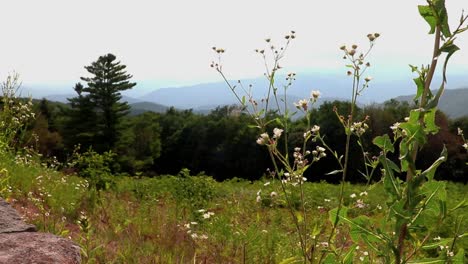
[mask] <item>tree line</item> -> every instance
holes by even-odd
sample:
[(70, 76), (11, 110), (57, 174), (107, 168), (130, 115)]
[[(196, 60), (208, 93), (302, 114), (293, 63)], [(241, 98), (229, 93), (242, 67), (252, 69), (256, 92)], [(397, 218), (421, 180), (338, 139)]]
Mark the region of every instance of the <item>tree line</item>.
[[(129, 115), (130, 107), (127, 102), (123, 102), (120, 92), (134, 87), (137, 83), (131, 82), (132, 76), (125, 71), (126, 67), (118, 61), (114, 55), (106, 54), (85, 68), (91, 76), (82, 78), (74, 87), (77, 96), (69, 99), (69, 104), (54, 103), (43, 99), (35, 103), (36, 119), (28, 127), (30, 139), (35, 135), (36, 140), (29, 140), (27, 144), (33, 145), (44, 158), (56, 157), (60, 161), (65, 162), (77, 151), (83, 153), (92, 150), (98, 153), (110, 151), (115, 152), (111, 173), (120, 174), (153, 176), (177, 173), (185, 167), (194, 173), (204, 173), (218, 180), (230, 179), (235, 177), (254, 180), (268, 174), (267, 169), (272, 168), (267, 151), (256, 143), (259, 131), (249, 126), (253, 121), (235, 106), (220, 106), (206, 115), (196, 114), (191, 110), (178, 110), (172, 107), (164, 113), (147, 112), (134, 116)], [(468, 132), (468, 117), (450, 120), (441, 111), (437, 115), (437, 122), (440, 127), (440, 132), (431, 138), (418, 157), (418, 161), (423, 167), (428, 166), (438, 157), (443, 145), (447, 147), (450, 158), (439, 168), (436, 178), (441, 179), (466, 182), (467, 167), (465, 163), (467, 159), (467, 155), (457, 134), (457, 126)], [(357, 109), (360, 119), (367, 117), (369, 127), (364, 135), (364, 148), (369, 156), (379, 150), (372, 145), (372, 138), (386, 133), (392, 136), (391, 125), (405, 118), (411, 107), (408, 103), (391, 100), (381, 105), (372, 105)], [(334, 109), (344, 112), (350, 107), (348, 102), (335, 101), (323, 103), (311, 112), (312, 124), (317, 124), (329, 145), (339, 153), (344, 153), (344, 132), (336, 115)], [(325, 180), (331, 182), (339, 182), (338, 176), (326, 174), (337, 169), (336, 161), (329, 155), (308, 170), (305, 176), (310, 180)], [(364, 169), (362, 148), (355, 143), (351, 147), (351, 175), (347, 178), (353, 182), (365, 181), (359, 171)], [(291, 153), (300, 140), (306, 128), (305, 118), (289, 120), (290, 133), (288, 145)], [(266, 114), (274, 116), (276, 112), (272, 111)], [(309, 150), (317, 147), (310, 143)], [(275, 124), (271, 124), (269, 129), (273, 130)], [(399, 157), (393, 157), (397, 162)]]

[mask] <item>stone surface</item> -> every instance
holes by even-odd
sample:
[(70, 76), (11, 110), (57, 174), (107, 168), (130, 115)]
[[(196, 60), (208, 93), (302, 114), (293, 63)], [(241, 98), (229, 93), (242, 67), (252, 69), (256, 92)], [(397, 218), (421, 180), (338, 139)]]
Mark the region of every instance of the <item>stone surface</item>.
[(21, 218), (15, 209), (14, 209), (4, 200), (0, 197), (0, 233), (24, 232), (32, 232), (36, 231), (36, 227), (34, 225), (26, 224)]
[(48, 233), (35, 232), (36, 228), (34, 225), (26, 224), (21, 218), (15, 209), (12, 208), (7, 202), (0, 198), (0, 264), (75, 264), (81, 263), (80, 248), (70, 240)]
[(8, 233), (0, 234), (0, 263), (17, 264), (35, 263), (36, 264), (79, 264), (81, 260), (80, 251), (79, 247), (69, 240), (48, 233), (32, 232), (22, 232), (18, 233)]

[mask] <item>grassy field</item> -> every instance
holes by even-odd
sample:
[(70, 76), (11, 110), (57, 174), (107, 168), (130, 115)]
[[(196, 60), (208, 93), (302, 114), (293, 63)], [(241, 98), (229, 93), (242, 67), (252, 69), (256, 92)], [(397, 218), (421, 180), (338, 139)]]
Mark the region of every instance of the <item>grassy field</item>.
[[(284, 260), (301, 254), (291, 217), (279, 190), (279, 183), (274, 181), (251, 182), (235, 179), (221, 183), (204, 176), (189, 177), (187, 170), (176, 176), (166, 176), (155, 178), (132, 178), (115, 176), (115, 183), (108, 190), (98, 192), (89, 190), (87, 180), (73, 175), (66, 175), (23, 158), (17, 159), (5, 154), (1, 159), (1, 194), (32, 223), (42, 231), (51, 232), (71, 239), (82, 247), (84, 263), (280, 263)], [(308, 215), (300, 217), (301, 221), (307, 221), (310, 233), (314, 233), (317, 251), (325, 250), (326, 232), (330, 227), (328, 210), (337, 206), (339, 186), (325, 183), (305, 183), (304, 188)], [(386, 203), (381, 184), (374, 185), (369, 188), (363, 185), (347, 185), (344, 204), (349, 208), (348, 216), (366, 215), (384, 221), (383, 213)], [(452, 208), (466, 197), (468, 186), (460, 184), (447, 183), (448, 195), (448, 208)], [(434, 236), (449, 237), (453, 235), (455, 223), (461, 217), (468, 218), (467, 210), (459, 210), (457, 214), (450, 217)], [(349, 239), (349, 230), (341, 225), (337, 237), (345, 248)], [(372, 262), (363, 244), (355, 253), (354, 259)], [(458, 247), (468, 248), (467, 238), (458, 242)], [(462, 222), (461, 230), (465, 233), (468, 229), (467, 222)]]

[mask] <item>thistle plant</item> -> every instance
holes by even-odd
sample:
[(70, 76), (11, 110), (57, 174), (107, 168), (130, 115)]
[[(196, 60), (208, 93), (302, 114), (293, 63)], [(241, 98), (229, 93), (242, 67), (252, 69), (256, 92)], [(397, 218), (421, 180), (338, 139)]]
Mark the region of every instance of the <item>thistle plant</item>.
[[(467, 17), (462, 13), (457, 30), (450, 31), (444, 0), (428, 0), (426, 5), (418, 5), (419, 13), (430, 25), (430, 34), (434, 34), (434, 48), (430, 65), (411, 66), (411, 70), (419, 75), (414, 80), (417, 87), (417, 93), (414, 99), (418, 107), (411, 111), (405, 120), (392, 126), (393, 139), (388, 135), (378, 136), (372, 141), (380, 150), (380, 154), (372, 157), (365, 149), (362, 138), (367, 128), (368, 117), (358, 121), (356, 115), (357, 98), (368, 88), (372, 78), (365, 74), (371, 65), (367, 59), (380, 33), (367, 34), (370, 46), (361, 52), (357, 45), (342, 46), (343, 59), (347, 60), (347, 75), (352, 78), (352, 89), (350, 110), (345, 114), (334, 111), (345, 132), (346, 137), (345, 152), (340, 154), (330, 148), (320, 133), (320, 126), (311, 124), (311, 108), (320, 96), (319, 91), (313, 91), (310, 97), (294, 103), (297, 109), (304, 114), (307, 124), (302, 146), (293, 146), (291, 158), (287, 139), (289, 132), (288, 122), (292, 115), (287, 109), (287, 90), (294, 84), (296, 73), (287, 73), (286, 82), (281, 85), (277, 80), (281, 69), (280, 62), (295, 35), (294, 30), (285, 36), (285, 44), (277, 48), (270, 39), (266, 39), (267, 48), (254, 50), (263, 58), (268, 86), (266, 97), (262, 99), (254, 98), (251, 85), (246, 89), (241, 80), (232, 85), (222, 70), (221, 55), (225, 53), (225, 49), (213, 47), (218, 57), (211, 65), (222, 77), (245, 111), (252, 116), (260, 135), (255, 142), (267, 148), (274, 168), (270, 174), (280, 182), (281, 191), (295, 227), (302, 255), (301, 261), (305, 263), (351, 263), (355, 260), (382, 263), (448, 263), (463, 262), (464, 250), (456, 251), (455, 242), (465, 236), (457, 229), (453, 238), (442, 238), (434, 235), (448, 214), (462, 207), (447, 208), (445, 184), (434, 180), (435, 170), (448, 158), (445, 147), (440, 156), (429, 168), (421, 169), (416, 166), (418, 151), (426, 143), (428, 135), (438, 133), (435, 117), (438, 102), (447, 81), (446, 72), (449, 59), (459, 48), (453, 43), (458, 35), (468, 29), (466, 25)], [(306, 207), (303, 184), (307, 181), (303, 174), (311, 165), (329, 154), (336, 159), (339, 169), (328, 174), (341, 174), (341, 185), (337, 207), (329, 211), (330, 226), (310, 228), (309, 223), (310, 212)], [(363, 152), (364, 171), (360, 172), (370, 185), (372, 177), (382, 175), (378, 184), (383, 184), (387, 201), (383, 220), (362, 215), (355, 217), (348, 216), (348, 209), (344, 202), (345, 183), (349, 170), (350, 145), (354, 139)], [(437, 64), (442, 55), (446, 55), (442, 71), (443, 80), (437, 93), (433, 94), (430, 89)], [(440, 248), (436, 258), (425, 258), (424, 250)], [(398, 149), (399, 164), (395, 163), (388, 155)], [(352, 238), (352, 245), (338, 239), (338, 235)], [(356, 207), (363, 208), (367, 205), (360, 198), (356, 203)], [(297, 207), (293, 202), (293, 197), (298, 194), (300, 203)], [(294, 257), (284, 261), (289, 264), (299, 260)], [(406, 173), (406, 180), (399, 180), (398, 174)], [(272, 118), (268, 111), (277, 113), (280, 118)], [(257, 194), (257, 201), (261, 201), (261, 190)], [(281, 87), (283, 94), (278, 94)], [(284, 103), (283, 110), (279, 103)], [(314, 143), (315, 149), (309, 147)]]

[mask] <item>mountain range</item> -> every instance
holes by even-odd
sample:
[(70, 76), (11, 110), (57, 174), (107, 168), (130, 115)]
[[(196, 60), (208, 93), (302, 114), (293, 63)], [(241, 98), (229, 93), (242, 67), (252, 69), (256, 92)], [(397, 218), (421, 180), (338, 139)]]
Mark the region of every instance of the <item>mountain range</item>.
[[(123, 92), (123, 101), (127, 101), (134, 108), (133, 113), (140, 113), (146, 111), (164, 112), (168, 107), (174, 107), (178, 109), (192, 109), (196, 112), (206, 113), (220, 105), (227, 105), (238, 104), (238, 101), (225, 82), (215, 82), (187, 86), (153, 89), (149, 87), (141, 87), (137, 85), (138, 93), (127, 91)], [(290, 104), (302, 98), (309, 98), (311, 90), (319, 90), (321, 94), (321, 101), (348, 100), (351, 95), (351, 79), (334, 74), (304, 74), (299, 77), (287, 91)], [(403, 101), (411, 101), (415, 88), (411, 80), (406, 77), (396, 78), (378, 78), (370, 82), (370, 87), (366, 89), (359, 98), (359, 103), (364, 106), (373, 103), (380, 103), (393, 98)], [(465, 103), (468, 99), (468, 75), (455, 75), (447, 77), (449, 81), (445, 94), (441, 97), (440, 108), (452, 118), (468, 115), (468, 107), (465, 107)], [(56, 87), (41, 87), (27, 86), (22, 88), (23, 94), (30, 94), (34, 98), (45, 98), (52, 101), (67, 102), (67, 98), (74, 97), (73, 90), (69, 87), (68, 92), (60, 94), (55, 91), (67, 91), (67, 89), (60, 89)], [(241, 91), (241, 84), (246, 89), (250, 89), (254, 98), (259, 99), (266, 97), (268, 90), (268, 82), (265, 78), (245, 79), (240, 84), (236, 81), (229, 81), (236, 91)], [(278, 78), (275, 84), (279, 87), (278, 94), (284, 94), (283, 87), (286, 82), (284, 76)], [(440, 79), (435, 78), (434, 83), (439, 83)], [(142, 96), (142, 91), (147, 91), (147, 93)]]

